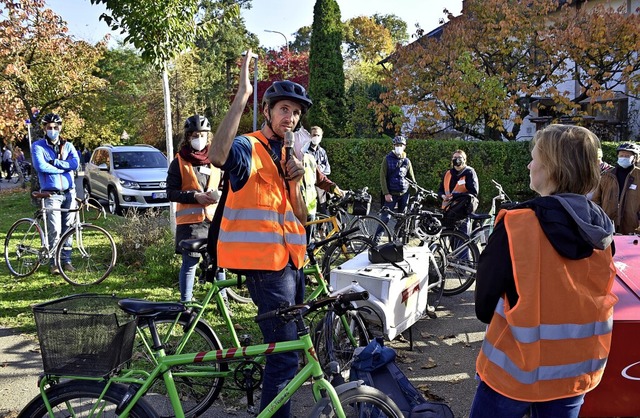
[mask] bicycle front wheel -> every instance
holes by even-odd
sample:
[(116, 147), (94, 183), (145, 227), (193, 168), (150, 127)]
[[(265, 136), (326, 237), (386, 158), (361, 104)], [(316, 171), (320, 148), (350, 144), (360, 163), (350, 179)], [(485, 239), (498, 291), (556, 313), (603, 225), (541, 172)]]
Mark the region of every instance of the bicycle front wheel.
[[(346, 390), (339, 395), (340, 403), (344, 411), (347, 418), (376, 417), (403, 418), (404, 416), (402, 412), (391, 398), (379, 390), (373, 387), (364, 385)], [(327, 398), (323, 398), (317, 403), (315, 408), (309, 416), (321, 418), (332, 418), (336, 416), (333, 406)]]
[(329, 366), (329, 362), (336, 362), (339, 368), (338, 371), (342, 376), (342, 382), (337, 382), (339, 384), (348, 380), (351, 365), (355, 348), (366, 346), (370, 340), (369, 335), (364, 322), (360, 314), (356, 311), (350, 311), (341, 316), (336, 315), (335, 311), (328, 311), (316, 327), (314, 346), (320, 362), (327, 377), (335, 384), (337, 383), (333, 381), (333, 374)]
[(368, 249), (374, 247), (375, 243), (369, 238), (364, 236), (351, 236), (335, 242), (327, 247), (322, 262), (322, 273), (323, 277), (328, 278), (330, 277), (330, 271), (364, 251), (368, 251)]
[[(117, 418), (116, 409), (127, 392), (127, 386), (113, 383), (100, 400), (98, 400), (107, 382), (87, 381), (70, 381), (66, 383), (53, 385), (46, 391), (55, 418), (65, 418), (70, 417), (79, 418), (86, 417)], [(42, 398), (39, 394), (19, 413), (18, 418), (49, 418), (48, 411)], [(135, 418), (157, 417), (157, 415), (151, 406), (144, 399), (140, 399), (130, 411), (129, 416)]]
[(41, 263), (40, 255), (44, 248), (44, 235), (42, 229), (34, 219), (25, 218), (17, 221), (10, 228), (5, 239), (4, 254), (6, 264), (12, 275), (19, 277), (25, 277), (34, 273)]
[[(198, 416), (208, 409), (217, 398), (222, 390), (224, 380), (223, 375), (228, 369), (228, 364), (211, 362), (207, 363), (190, 364), (172, 368), (172, 374), (183, 408), (186, 417)], [(188, 338), (181, 352), (182, 354), (203, 352), (221, 349), (221, 344), (211, 327), (202, 320), (196, 323), (192, 332), (188, 337), (185, 333), (188, 329), (192, 319), (191, 315), (185, 313), (177, 315), (166, 315), (154, 321), (167, 355), (176, 354), (176, 349), (183, 339)], [(152, 341), (147, 325), (140, 324), (134, 345), (131, 368), (151, 371), (156, 364), (150, 348)], [(156, 381), (148, 392), (157, 394), (158, 411), (173, 411), (163, 381)]]
[[(56, 250), (56, 263), (60, 268), (61, 274), (65, 280), (74, 285), (89, 285), (101, 283), (111, 272), (115, 266), (117, 254), (115, 242), (109, 233), (101, 227), (90, 224), (81, 224), (76, 228), (71, 228), (62, 235), (61, 240)], [(68, 267), (64, 265), (67, 261), (64, 251), (70, 251), (69, 261), (73, 267)], [(66, 245), (72, 244), (70, 248)]]
[(374, 216), (367, 215), (365, 216), (360, 216), (353, 219), (348, 226), (347, 230), (352, 228), (358, 226), (360, 230), (358, 234), (373, 240), (378, 230), (382, 230), (379, 241), (381, 243), (390, 242), (392, 239), (392, 235), (387, 225), (380, 219)]
[(438, 243), (446, 255), (443, 294), (447, 296), (457, 295), (467, 290), (474, 283), (477, 270), (477, 265), (479, 258), (479, 251), (474, 241), (465, 234), (459, 231), (453, 230), (443, 230), (440, 235), (439, 239), (434, 242)]

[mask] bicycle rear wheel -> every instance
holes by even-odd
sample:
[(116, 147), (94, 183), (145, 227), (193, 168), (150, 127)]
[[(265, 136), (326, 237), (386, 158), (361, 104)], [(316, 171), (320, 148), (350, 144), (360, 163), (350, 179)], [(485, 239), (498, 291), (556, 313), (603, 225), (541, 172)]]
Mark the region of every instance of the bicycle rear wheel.
[(41, 263), (40, 254), (44, 247), (44, 235), (42, 230), (38, 224), (34, 219), (25, 218), (17, 221), (11, 226), (5, 239), (4, 250), (4, 255), (6, 264), (12, 275), (19, 277), (25, 277), (30, 275), (37, 270)]
[[(89, 381), (71, 381), (61, 384), (56, 384), (45, 390), (55, 418), (65, 418), (70, 417), (79, 418), (86, 417), (117, 418), (116, 409), (127, 392), (127, 387), (120, 384), (112, 384), (99, 403), (98, 400), (107, 382)], [(39, 394), (19, 413), (18, 418), (49, 418), (48, 411), (42, 398)], [(131, 410), (129, 416), (135, 418), (157, 417), (158, 416), (145, 399), (140, 399)], [(91, 413), (94, 407), (93, 416)]]
[(447, 296), (456, 295), (465, 291), (473, 284), (475, 280), (479, 255), (479, 251), (474, 241), (470, 239), (467, 235), (459, 231), (453, 230), (443, 230), (436, 242), (440, 245), (446, 256), (443, 294)]
[(350, 236), (340, 240), (336, 241), (327, 247), (322, 262), (322, 273), (323, 277), (328, 278), (330, 277), (330, 271), (364, 251), (375, 246), (375, 243), (368, 237), (357, 235), (359, 236)]
[(439, 243), (433, 243), (430, 247), (433, 256), (433, 260), (430, 260), (428, 278), (427, 309), (432, 309), (434, 310), (427, 313), (431, 316), (439, 306), (444, 290), (446, 254)]
[[(198, 416), (208, 409), (218, 397), (223, 386), (224, 380), (222, 376), (228, 369), (228, 364), (211, 362), (207, 363), (190, 364), (172, 368), (172, 373), (181, 402), (186, 417)], [(162, 316), (154, 321), (167, 355), (175, 354), (178, 346), (182, 341), (192, 319), (190, 314), (183, 313), (178, 315), (168, 315)], [(208, 324), (201, 320), (195, 324), (193, 332), (189, 337), (181, 353), (195, 353), (221, 349), (221, 344), (214, 332)], [(156, 364), (153, 355), (144, 343), (152, 344), (147, 324), (140, 324), (134, 344), (131, 368), (151, 371)], [(163, 381), (156, 381), (148, 392), (160, 395), (153, 398), (158, 404), (157, 411), (173, 412), (166, 391)], [(162, 415), (169, 417), (174, 415)]]
[(373, 240), (378, 229), (382, 229), (382, 234), (379, 241), (381, 243), (390, 242), (392, 239), (392, 235), (387, 225), (380, 219), (374, 216), (367, 215), (365, 216), (360, 216), (353, 219), (349, 224), (347, 230), (352, 228), (358, 226), (360, 230), (358, 234)]
[[(56, 250), (56, 263), (60, 268), (61, 274), (65, 280), (74, 285), (89, 285), (101, 283), (115, 267), (117, 252), (114, 240), (106, 230), (98, 226), (90, 224), (81, 224), (77, 228), (72, 228), (63, 234)], [(64, 244), (69, 240), (72, 240), (70, 260), (73, 269), (64, 267), (63, 252), (66, 248)]]
[[(366, 346), (370, 340), (366, 326), (360, 314), (356, 311), (350, 311), (341, 316), (336, 315), (335, 311), (328, 311), (322, 320), (317, 324), (314, 336), (314, 346), (320, 362), (327, 377), (334, 385), (343, 383), (348, 380), (351, 365), (355, 348)], [(336, 362), (339, 368), (338, 371), (342, 376), (342, 381), (333, 381), (334, 376), (330, 368), (330, 362)]]
[[(347, 418), (376, 417), (403, 418), (402, 412), (391, 398), (376, 388), (362, 385), (354, 388), (348, 389), (339, 394), (340, 402)], [(327, 418), (336, 416), (333, 406), (327, 398), (322, 398), (316, 405), (314, 409), (309, 416), (319, 418)]]

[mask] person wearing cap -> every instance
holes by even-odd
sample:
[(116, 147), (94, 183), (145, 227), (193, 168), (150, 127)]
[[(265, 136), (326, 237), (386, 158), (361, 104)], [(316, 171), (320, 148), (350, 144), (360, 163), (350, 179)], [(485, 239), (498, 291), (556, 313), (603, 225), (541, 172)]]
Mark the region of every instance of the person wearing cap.
[(221, 171), (211, 163), (208, 156), (211, 139), (211, 126), (207, 118), (201, 115), (193, 115), (186, 119), (184, 126), (184, 135), (174, 159), (170, 163), (167, 176), (166, 188), (168, 199), (177, 203), (175, 216), (176, 220), (175, 252), (182, 255), (182, 263), (179, 275), (180, 301), (191, 301), (193, 297), (193, 289), (197, 267), (201, 255), (196, 252), (192, 253), (182, 250), (178, 244), (185, 239), (207, 238), (209, 227), (215, 211), (219, 198), (218, 188), (221, 180)]
[[(392, 139), (393, 149), (383, 158), (380, 171), (381, 192), (383, 197), (383, 206), (389, 208), (391, 211), (404, 212), (408, 203), (409, 195), (409, 183), (406, 179), (407, 177), (415, 182), (415, 177), (413, 171), (411, 162), (407, 156), (405, 151), (407, 142), (405, 137), (401, 136), (397, 136)], [(379, 225), (374, 236), (374, 242), (378, 243), (383, 232), (383, 228)], [(379, 217), (385, 224), (389, 222), (391, 215), (390, 213), (383, 211)]]
[[(307, 208), (301, 192), (301, 183), (304, 173), (303, 162), (293, 153), (293, 142), (284, 144), (285, 132), (299, 130), (301, 119), (311, 106), (312, 102), (303, 86), (290, 81), (275, 81), (263, 94), (262, 114), (265, 120), (260, 130), (235, 137), (244, 108), (253, 91), (249, 76), (252, 53), (248, 50), (241, 66), (238, 89), (230, 108), (218, 127), (209, 150), (209, 159), (225, 173), (223, 196), (210, 231), (210, 247), (219, 267), (224, 267), (245, 276), (247, 288), (260, 314), (279, 308), (284, 304), (291, 305), (303, 302), (305, 286), (302, 268), (306, 251), (305, 223), (307, 219)], [(267, 355), (264, 371), (260, 410), (264, 409), (277, 395), (287, 381), (296, 374), (298, 366), (298, 352)], [(259, 322), (265, 343), (293, 340), (297, 338), (295, 323), (283, 324), (278, 318)], [(290, 401), (273, 416), (290, 417)]]
[(616, 150), (618, 158), (616, 165), (611, 169), (602, 173), (600, 181), (591, 199), (602, 208), (614, 223), (616, 232), (622, 234), (630, 234), (640, 232), (640, 169), (637, 165), (640, 152), (640, 146), (634, 143), (628, 142), (619, 145)]
[[(74, 177), (74, 172), (79, 168), (79, 156), (73, 144), (60, 136), (60, 132), (62, 128), (62, 120), (59, 115), (51, 113), (42, 117), (41, 125), (45, 137), (33, 142), (31, 149), (33, 167), (37, 174), (41, 192), (46, 192), (50, 195), (44, 199), (45, 206), (47, 210), (47, 237), (50, 248), (54, 245), (72, 222), (74, 212), (63, 212), (58, 209), (74, 209), (76, 205), (76, 195)], [(64, 245), (59, 267), (55, 264), (55, 260), (50, 260), (50, 274), (60, 274), (59, 268), (69, 271), (76, 270), (71, 263), (71, 237)]]

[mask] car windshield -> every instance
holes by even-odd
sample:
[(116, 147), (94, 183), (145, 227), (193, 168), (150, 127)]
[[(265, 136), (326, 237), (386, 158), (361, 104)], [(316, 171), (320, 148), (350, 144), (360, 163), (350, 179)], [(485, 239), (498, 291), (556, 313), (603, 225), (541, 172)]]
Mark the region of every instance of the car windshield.
[(165, 156), (160, 152), (132, 152), (121, 152), (113, 153), (113, 165), (115, 169), (126, 169), (149, 168), (167, 168), (167, 161)]

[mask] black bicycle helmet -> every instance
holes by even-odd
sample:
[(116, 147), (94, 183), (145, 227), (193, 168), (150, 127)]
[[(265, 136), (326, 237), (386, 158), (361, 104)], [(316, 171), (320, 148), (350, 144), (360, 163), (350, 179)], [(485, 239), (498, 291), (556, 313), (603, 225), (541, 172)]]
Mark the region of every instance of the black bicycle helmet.
[(62, 119), (58, 114), (50, 113), (45, 115), (44, 115), (41, 121), (41, 124), (44, 125), (51, 123), (62, 124)]
[(302, 114), (306, 113), (312, 105), (312, 101), (308, 95), (304, 87), (297, 83), (286, 80), (284, 81), (276, 81), (266, 90), (263, 96), (263, 105), (267, 104), (272, 107), (279, 101), (287, 99), (299, 103), (302, 107)]
[(403, 136), (397, 136), (393, 138), (393, 144), (395, 145), (399, 144), (402, 145), (406, 145), (407, 143), (406, 138)]
[(639, 155), (640, 153), (640, 145), (639, 147), (636, 143), (626, 142), (621, 144), (616, 148), (616, 152), (622, 151), (626, 151), (634, 153), (635, 155)]
[(194, 115), (186, 119), (184, 126), (184, 131), (187, 132), (204, 132), (202, 131), (211, 132), (211, 126), (207, 118), (201, 115)]

